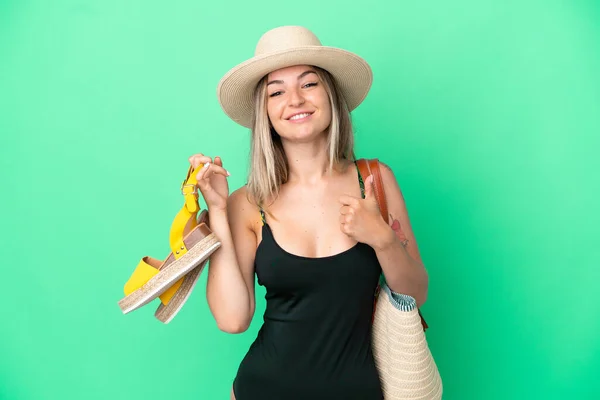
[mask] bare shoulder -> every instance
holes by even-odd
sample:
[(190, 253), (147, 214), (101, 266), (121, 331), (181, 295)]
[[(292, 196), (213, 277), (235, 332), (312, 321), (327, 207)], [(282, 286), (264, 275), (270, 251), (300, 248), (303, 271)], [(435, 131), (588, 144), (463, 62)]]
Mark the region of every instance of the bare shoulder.
[(388, 202), (399, 203), (398, 205), (403, 208), (405, 207), (404, 196), (401, 189), (400, 184), (393, 170), (389, 165), (379, 160), (381, 175)]
[(244, 185), (234, 191), (229, 195), (228, 204), (237, 207), (235, 208), (240, 208), (244, 209), (248, 208), (251, 204), (246, 184)]
[(253, 230), (257, 222), (260, 222), (260, 215), (258, 206), (252, 202), (246, 185), (245, 184), (231, 193), (228, 199), (228, 214), (230, 219), (230, 223), (234, 223), (238, 225), (243, 225)]
[(380, 168), (382, 179), (386, 189), (390, 186), (399, 190), (400, 190), (399, 184), (393, 171), (391, 167), (386, 163), (379, 160)]

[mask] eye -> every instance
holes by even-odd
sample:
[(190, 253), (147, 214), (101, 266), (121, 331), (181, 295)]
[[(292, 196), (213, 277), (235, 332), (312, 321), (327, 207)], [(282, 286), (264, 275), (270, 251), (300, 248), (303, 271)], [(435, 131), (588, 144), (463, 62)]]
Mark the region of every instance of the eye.
[(306, 88), (313, 87), (313, 86), (317, 86), (317, 82), (310, 82), (306, 84), (302, 87)]
[(281, 94), (281, 91), (277, 91), (272, 93), (268, 96), (270, 97), (274, 97), (277, 96)]

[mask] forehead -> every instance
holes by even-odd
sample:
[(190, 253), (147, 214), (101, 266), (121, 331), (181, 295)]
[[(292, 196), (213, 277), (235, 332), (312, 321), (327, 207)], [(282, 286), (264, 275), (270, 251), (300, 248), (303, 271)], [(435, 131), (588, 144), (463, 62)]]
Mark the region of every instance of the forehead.
[(291, 79), (295, 80), (299, 75), (308, 70), (314, 70), (313, 66), (305, 65), (295, 65), (297, 66), (292, 66), (279, 69), (272, 72), (267, 75), (268, 80), (287, 80)]

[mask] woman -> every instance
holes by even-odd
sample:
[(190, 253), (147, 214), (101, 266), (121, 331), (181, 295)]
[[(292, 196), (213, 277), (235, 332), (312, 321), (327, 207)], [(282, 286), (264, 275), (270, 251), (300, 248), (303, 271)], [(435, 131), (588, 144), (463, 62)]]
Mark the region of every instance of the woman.
[(245, 332), (255, 312), (255, 273), (260, 284), (266, 287), (266, 307), (263, 326), (239, 367), (231, 393), (238, 400), (279, 399), (349, 399), (374, 400), (383, 398), (370, 344), (370, 331), (375, 289), (382, 272), (391, 290), (413, 296), (420, 307), (426, 299), (428, 280), (409, 221), (401, 192), (391, 171), (385, 166), (382, 173), (391, 220), (401, 227), (407, 241), (401, 241), (381, 216), (373, 192), (372, 177), (360, 176), (354, 163), (353, 136), (349, 113), (361, 103), (371, 86), (371, 69), (362, 58), (343, 50), (323, 46), (311, 32), (301, 27), (280, 27), (266, 33), (258, 42), (255, 57), (233, 68), (220, 82), (218, 93), (222, 108), (234, 121), (252, 129), (251, 164), (248, 184), (229, 195), (226, 170), (220, 158), (199, 154), (189, 157), (193, 166), (206, 165), (197, 175), (198, 185), (208, 207), (211, 228), (223, 243), (211, 258), (207, 287), (208, 304), (219, 328), (228, 333)]

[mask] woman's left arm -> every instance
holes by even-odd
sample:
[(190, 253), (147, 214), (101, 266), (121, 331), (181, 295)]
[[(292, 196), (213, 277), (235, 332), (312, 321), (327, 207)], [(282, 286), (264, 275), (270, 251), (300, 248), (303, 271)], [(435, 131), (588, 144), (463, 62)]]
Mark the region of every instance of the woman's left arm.
[(382, 236), (380, 241), (373, 246), (375, 250), (380, 263), (388, 286), (394, 292), (412, 296), (420, 307), (426, 301), (428, 290), (428, 274), (422, 261), (415, 236), (411, 227), (408, 212), (402, 192), (392, 170), (386, 165), (380, 162), (382, 179), (387, 201), (389, 225), (391, 233)]

